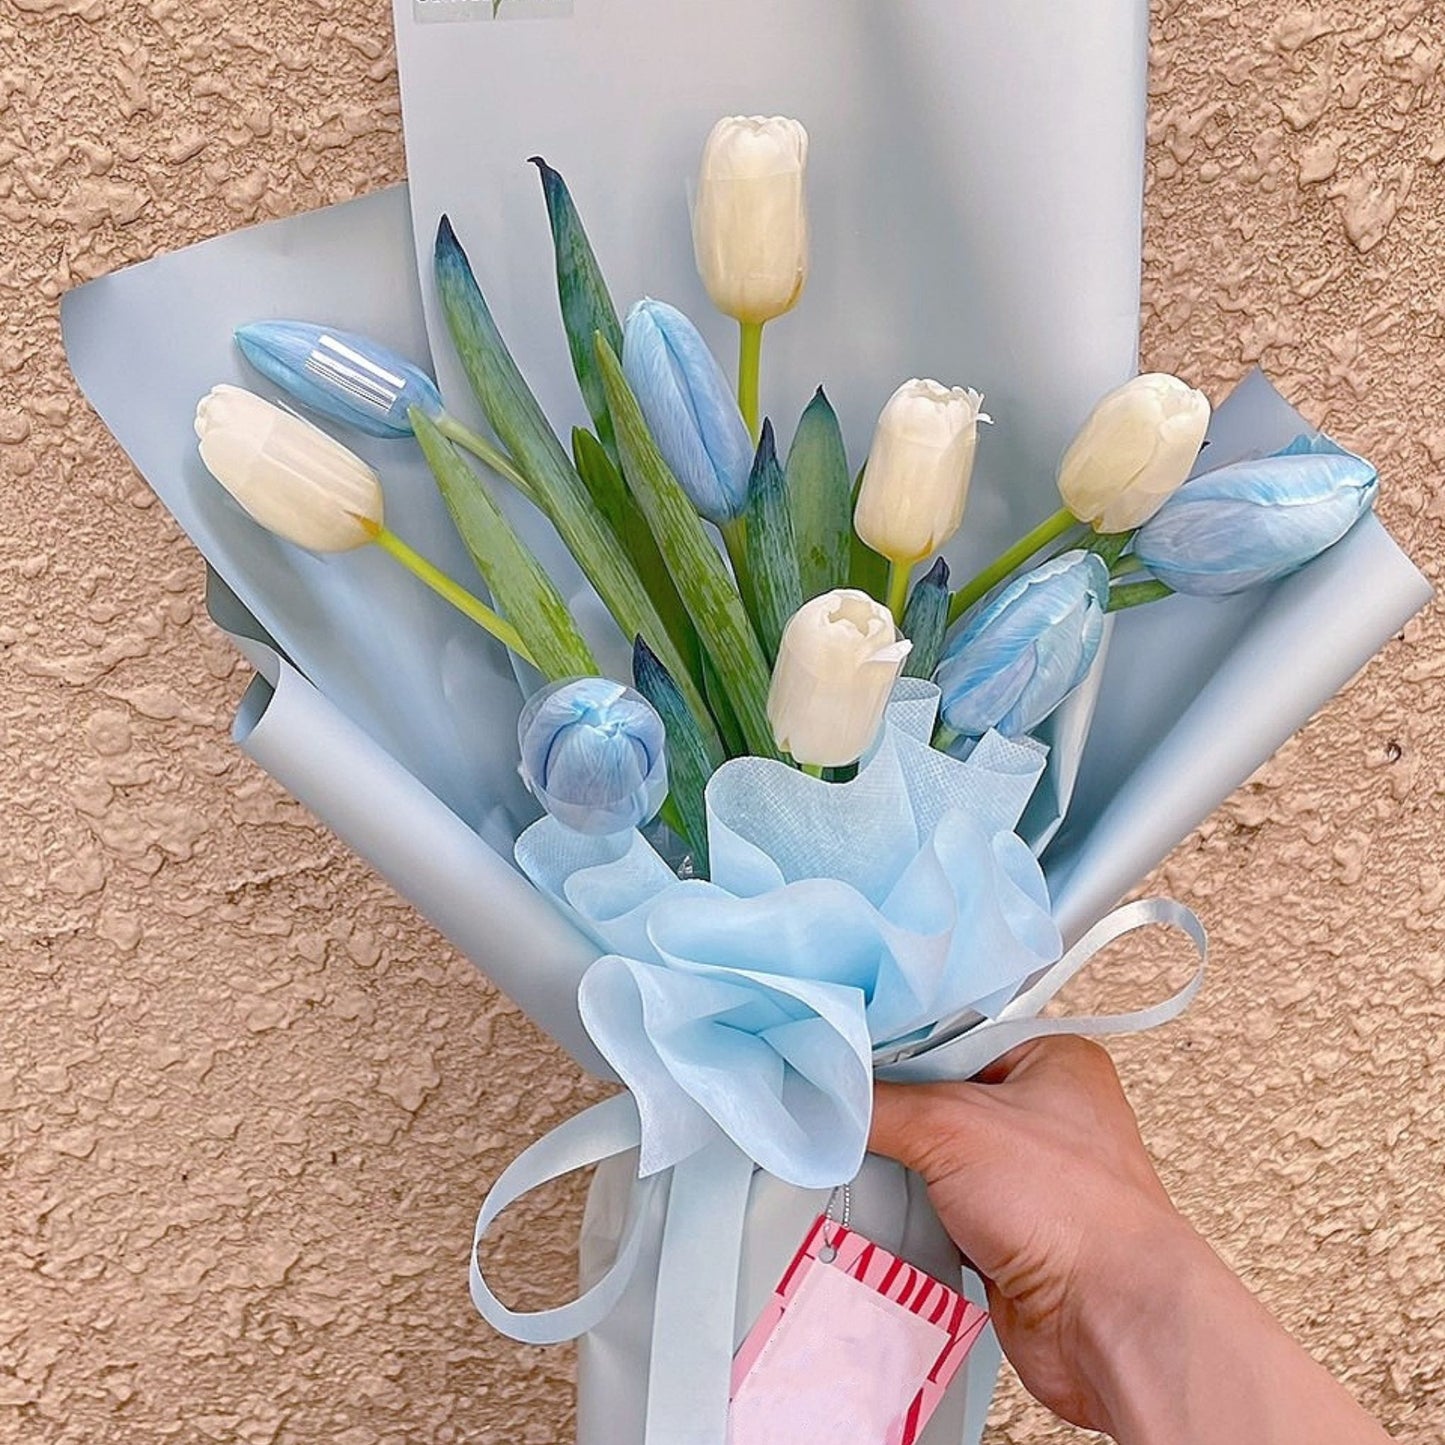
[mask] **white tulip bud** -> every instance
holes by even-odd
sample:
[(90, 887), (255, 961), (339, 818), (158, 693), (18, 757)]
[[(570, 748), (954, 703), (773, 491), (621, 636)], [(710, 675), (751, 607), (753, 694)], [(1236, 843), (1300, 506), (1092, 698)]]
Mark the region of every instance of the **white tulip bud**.
[(1170, 374), (1144, 374), (1104, 396), (1064, 455), (1059, 472), (1059, 492), (1068, 511), (1103, 534), (1132, 531), (1150, 519), (1190, 475), (1203, 443), (1212, 412), (1206, 396)]
[(289, 541), (315, 552), (340, 552), (372, 542), (383, 521), (383, 496), (378, 476), (365, 462), (318, 428), (249, 391), (228, 384), (215, 387), (198, 405), (194, 423), (201, 457), (209, 471), (256, 522)]
[(788, 118), (730, 117), (719, 121), (708, 138), (703, 154), (694, 218), (696, 264), (710, 297), (721, 312), (743, 323), (762, 324), (790, 310), (799, 299), (808, 275), (809, 256), (805, 180), (809, 136), (800, 122)]
[(889, 610), (858, 589), (838, 589), (811, 600), (794, 614), (783, 633), (768, 700), (768, 714), (778, 746), (800, 763), (815, 766), (842, 766), (857, 760), (868, 750), (878, 732), (890, 695), (913, 644), (901, 638)]
[(983, 397), (974, 389), (948, 388), (932, 380), (911, 380), (898, 389), (887, 403), (878, 421), (854, 517), (856, 531), (866, 545), (895, 563), (911, 565), (937, 551), (961, 526), (973, 470), (978, 423), (992, 420), (980, 410)]

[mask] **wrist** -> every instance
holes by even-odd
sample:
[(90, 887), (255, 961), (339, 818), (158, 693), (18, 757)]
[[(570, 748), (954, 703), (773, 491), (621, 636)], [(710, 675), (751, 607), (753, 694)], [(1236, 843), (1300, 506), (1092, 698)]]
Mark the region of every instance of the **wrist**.
[(1116, 1233), (1109, 1255), (1087, 1293), (1090, 1302), (1078, 1321), (1081, 1374), (1090, 1383), (1095, 1421), (1118, 1442), (1163, 1441), (1174, 1438), (1169, 1424), (1181, 1390), (1196, 1320), (1224, 1310), (1241, 1288), (1200, 1235), (1171, 1207)]

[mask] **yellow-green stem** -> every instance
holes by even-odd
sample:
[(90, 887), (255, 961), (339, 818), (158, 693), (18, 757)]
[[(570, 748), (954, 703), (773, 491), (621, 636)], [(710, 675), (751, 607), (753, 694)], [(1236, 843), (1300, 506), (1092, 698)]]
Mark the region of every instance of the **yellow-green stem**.
[(448, 413), (443, 412), (433, 419), (439, 431), (446, 437), (472, 454), (491, 470), (506, 480), (531, 500), (535, 500), (531, 485), (501, 448), (466, 426)]
[(823, 765), (819, 764), (805, 763), (800, 765), (802, 771), (809, 776), (821, 780), (823, 776), (824, 770)]
[(536, 665), (517, 630), (496, 612), (463, 588), (387, 528), (381, 527), (374, 530), (373, 541), (432, 590), (506, 646), (526, 663)]
[(1049, 543), (1079, 523), (1067, 509), (1062, 509), (1030, 532), (953, 596), (947, 618), (950, 626), (980, 599)]
[(740, 345), (738, 375), (738, 394), (739, 406), (751, 437), (756, 443), (760, 433), (760, 372), (763, 323), (741, 322), (740, 327)]
[(888, 579), (887, 604), (897, 624), (901, 627), (907, 604), (911, 566), (895, 561), (890, 561)]

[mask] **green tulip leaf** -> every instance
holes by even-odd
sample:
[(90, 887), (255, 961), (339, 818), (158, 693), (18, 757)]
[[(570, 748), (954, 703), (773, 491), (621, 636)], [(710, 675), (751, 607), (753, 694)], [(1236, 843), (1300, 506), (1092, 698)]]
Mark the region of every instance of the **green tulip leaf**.
[(409, 414), (417, 438), (460, 535), (487, 584), (495, 602), (521, 636), (536, 665), (551, 682), (598, 672), (597, 660), (576, 625), (564, 599), (537, 560), (517, 535), (483, 482), (429, 417), (414, 407)]
[(902, 629), (904, 636), (914, 644), (902, 670), (905, 676), (928, 679), (937, 670), (948, 625), (950, 570), (945, 560), (939, 557), (928, 572), (915, 584), (904, 614)]
[(770, 678), (768, 665), (734, 582), (695, 509), (661, 455), (625, 377), (619, 358), (605, 337), (596, 338), (598, 356), (614, 421), (624, 474), (650, 526), (735, 713), (749, 752), (763, 757), (778, 757), (766, 707)]
[(574, 371), (603, 449), (616, 461), (616, 451), (612, 423), (592, 338), (600, 332), (620, 355), (623, 343), (622, 329), (601, 269), (563, 176), (538, 155), (530, 159), (539, 169), (553, 238), (559, 301)]
[(644, 515), (628, 489), (621, 472), (595, 436), (583, 428), (574, 428), (572, 439), (573, 459), (584, 484), (631, 560), (673, 640), (686, 661), (688, 673), (697, 684), (702, 682), (700, 642)]
[(844, 442), (837, 417), (821, 386), (801, 417), (787, 460), (786, 473), (803, 599), (810, 599), (847, 584), (850, 574), (852, 499)]
[(625, 635), (645, 637), (677, 681), (701, 727), (710, 731), (713, 726), (704, 698), (643, 583), (591, 496), (508, 350), (447, 217), (443, 216), (436, 237), (435, 270), (438, 297), (463, 369), (496, 435), (523, 474), (530, 479), (539, 503)]
[(804, 601), (791, 515), (788, 481), (778, 460), (771, 422), (765, 420), (749, 484), (746, 532), (747, 564), (755, 629), (770, 663), (775, 660), (785, 626)]

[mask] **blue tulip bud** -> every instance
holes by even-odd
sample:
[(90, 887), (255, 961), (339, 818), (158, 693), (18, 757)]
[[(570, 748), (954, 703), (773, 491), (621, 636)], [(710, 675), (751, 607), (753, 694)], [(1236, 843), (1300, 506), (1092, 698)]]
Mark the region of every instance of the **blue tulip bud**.
[(664, 303), (649, 299), (638, 303), (629, 314), (624, 330), (624, 372), (662, 455), (699, 513), (719, 526), (737, 519), (745, 509), (755, 449), (729, 383), (697, 329), (683, 313)]
[(414, 405), (433, 419), (442, 412), (442, 398), (432, 378), (398, 353), (368, 338), (303, 322), (278, 320), (248, 324), (235, 331), (236, 341), (249, 363), (305, 406), (377, 437), (396, 438), (413, 435), (407, 412)]
[(935, 678), (941, 691), (941, 711), (946, 726), (957, 734), (977, 737), (993, 728), (1007, 737), (1029, 733), (1047, 718), (1088, 675), (1102, 640), (1109, 590), (1109, 570), (1097, 554), (1075, 550), (1047, 562), (1012, 582), (962, 627), (949, 644)]
[(548, 812), (568, 829), (591, 835), (608, 835), (636, 828), (656, 815), (668, 793), (664, 724), (655, 709), (635, 690), (608, 679), (589, 677), (554, 684), (531, 697), (523, 709), (518, 724), (522, 779)]
[(1301, 437), (1282, 453), (1266, 458), (1236, 463), (1199, 476), (1184, 485), (1138, 533), (1133, 547), (1138, 558), (1157, 578), (1179, 593), (1224, 597), (1291, 574), (1340, 540), (1373, 504), (1379, 486), (1374, 466), (1323, 437)]

